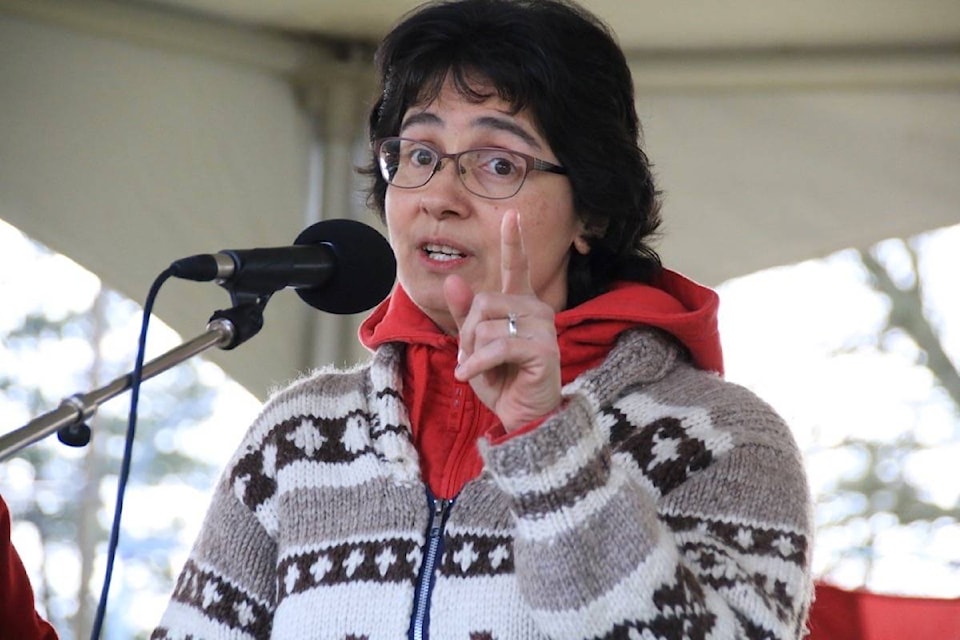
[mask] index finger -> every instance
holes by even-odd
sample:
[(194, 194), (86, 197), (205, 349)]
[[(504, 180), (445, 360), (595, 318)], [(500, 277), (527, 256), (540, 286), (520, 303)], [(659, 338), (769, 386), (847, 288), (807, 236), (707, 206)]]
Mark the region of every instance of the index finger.
[(532, 287), (530, 282), (529, 265), (521, 234), (519, 212), (511, 209), (504, 214), (501, 224), (501, 293), (516, 294), (532, 293)]

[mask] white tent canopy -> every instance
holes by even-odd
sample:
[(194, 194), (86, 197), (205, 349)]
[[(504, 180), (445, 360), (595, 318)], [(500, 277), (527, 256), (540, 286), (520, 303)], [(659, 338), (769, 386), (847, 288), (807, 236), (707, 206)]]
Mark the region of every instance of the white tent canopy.
[[(363, 206), (362, 183), (351, 169), (363, 159), (363, 120), (372, 96), (371, 55), (375, 41), (413, 2), (373, 0), (340, 1), (168, 0), (162, 3), (73, 0), (0, 0), (0, 217), (98, 274), (107, 284), (140, 301), (155, 275), (177, 257), (220, 249), (288, 245), (304, 226), (321, 218), (351, 217), (376, 223)], [(808, 1), (698, 3), (598, 0), (586, 3), (613, 24), (633, 64), (646, 145), (665, 193), (665, 237), (659, 248), (666, 264), (708, 283), (894, 236), (904, 236), (960, 222), (960, 4), (954, 0)], [(231, 375), (258, 395), (313, 365), (356, 361), (363, 356), (353, 336), (357, 320), (320, 314), (284, 291), (269, 303), (264, 331), (238, 350), (213, 356)], [(211, 312), (229, 305), (226, 294), (216, 286), (177, 282), (166, 286), (155, 311), (186, 337), (201, 333)]]

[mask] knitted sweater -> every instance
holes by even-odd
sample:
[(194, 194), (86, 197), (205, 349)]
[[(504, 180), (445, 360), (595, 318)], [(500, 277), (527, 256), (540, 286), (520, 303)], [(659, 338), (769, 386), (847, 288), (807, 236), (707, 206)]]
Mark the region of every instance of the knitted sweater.
[(483, 442), (484, 472), (465, 486), (452, 504), (432, 500), (424, 486), (399, 389), (402, 346), (380, 346), (370, 363), (350, 371), (322, 371), (289, 387), (270, 399), (223, 474), (202, 530), (153, 639), (337, 639), (394, 640), (422, 635), (411, 631), (411, 619), (418, 613), (430, 638), (445, 640), (519, 640), (553, 638), (801, 638), (811, 595), (809, 500), (800, 458), (788, 429), (772, 410), (749, 392), (690, 365), (675, 342), (652, 328), (626, 332), (603, 364), (565, 386), (566, 407), (534, 430), (496, 445)]

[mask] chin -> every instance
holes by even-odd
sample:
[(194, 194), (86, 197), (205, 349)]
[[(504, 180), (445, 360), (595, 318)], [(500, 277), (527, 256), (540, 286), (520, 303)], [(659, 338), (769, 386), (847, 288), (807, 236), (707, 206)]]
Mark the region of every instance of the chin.
[(441, 292), (438, 297), (432, 295), (426, 296), (412, 294), (407, 292), (411, 299), (422, 312), (435, 323), (442, 327), (447, 323), (452, 322), (445, 300)]

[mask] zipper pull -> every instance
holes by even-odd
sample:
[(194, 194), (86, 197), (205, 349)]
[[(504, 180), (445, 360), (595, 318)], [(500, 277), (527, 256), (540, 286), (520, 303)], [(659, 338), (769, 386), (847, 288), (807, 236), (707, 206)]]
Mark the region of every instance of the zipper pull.
[(437, 537), (440, 535), (447, 509), (450, 503), (450, 501), (446, 499), (436, 499), (434, 502), (434, 508), (433, 515), (431, 519), (431, 524), (429, 536), (432, 538)]

